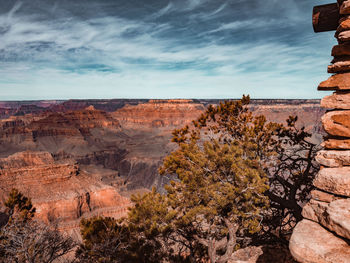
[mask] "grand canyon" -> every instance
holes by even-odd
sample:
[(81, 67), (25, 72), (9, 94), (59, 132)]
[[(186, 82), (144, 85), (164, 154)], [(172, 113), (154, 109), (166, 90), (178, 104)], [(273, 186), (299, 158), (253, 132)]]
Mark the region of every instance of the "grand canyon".
[[(322, 0), (297, 1), (253, 0), (241, 1), (215, 0), (84, 1), (0, 0), (0, 263), (314, 263), (350, 263), (350, 0), (339, 0), (329, 3)], [(325, 98), (318, 91), (328, 92)], [(333, 58), (326, 69), (330, 54)]]
[[(130, 195), (145, 192), (156, 186), (160, 192), (170, 179), (159, 175), (158, 170), (164, 157), (177, 148), (171, 141), (173, 130), (189, 124), (203, 113), (209, 104), (217, 105), (220, 100), (69, 100), (67, 101), (44, 101), (0, 102), (0, 207), (4, 207), (4, 203), (11, 189), (16, 188), (30, 198), (37, 209), (36, 217), (48, 224), (57, 225), (59, 230), (69, 234), (77, 241), (81, 240), (79, 225), (81, 219), (96, 216), (107, 216), (118, 218), (125, 216), (131, 203)], [(264, 114), (268, 120), (283, 123), (291, 115), (299, 116), (298, 126), (313, 134), (313, 140), (317, 143), (321, 142), (323, 131), (320, 125), (320, 118), (326, 111), (319, 106), (319, 100), (252, 100), (249, 107), (255, 115)]]

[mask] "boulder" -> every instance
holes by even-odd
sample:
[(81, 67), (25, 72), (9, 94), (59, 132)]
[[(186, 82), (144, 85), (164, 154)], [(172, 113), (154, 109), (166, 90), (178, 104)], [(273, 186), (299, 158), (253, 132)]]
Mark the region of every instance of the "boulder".
[[(324, 97), (321, 101), (321, 107), (325, 108), (334, 109), (350, 109), (350, 93), (338, 92), (336, 92), (331, 95)], [(350, 60), (349, 63), (349, 68), (350, 66)]]
[(334, 167), (349, 166), (350, 164), (350, 151), (346, 151), (326, 150), (322, 150), (317, 153), (316, 157), (316, 161), (320, 164), (324, 166), (330, 167)]
[[(343, 73), (341, 74), (337, 74), (332, 76), (325, 81), (321, 82), (318, 87), (318, 90), (350, 90), (350, 73)], [(350, 45), (348, 45), (349, 47), (349, 55), (350, 53)]]
[(350, 246), (343, 240), (337, 237), (325, 229), (317, 223), (304, 219), (295, 227), (289, 243), (289, 247), (292, 255), (298, 262), (305, 263), (350, 263)]
[(334, 111), (328, 112), (322, 116), (322, 120), (323, 126), (326, 132), (331, 135), (336, 136), (346, 137), (350, 137), (350, 110), (345, 110), (347, 111)]
[(350, 197), (350, 167), (343, 167), (339, 168), (322, 168), (316, 176), (313, 182), (314, 186), (322, 190), (336, 194), (336, 195), (340, 195)]

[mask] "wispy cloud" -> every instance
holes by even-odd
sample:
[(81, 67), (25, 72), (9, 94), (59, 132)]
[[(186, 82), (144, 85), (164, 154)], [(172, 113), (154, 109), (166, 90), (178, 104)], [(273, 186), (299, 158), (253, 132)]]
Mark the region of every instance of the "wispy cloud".
[[(291, 14), (298, 14), (289, 20), (279, 14), (268, 15), (271, 7), (282, 8), (279, 1), (269, 0), (263, 4), (260, 0), (242, 1), (232, 1), (190, 0), (168, 1), (165, 5), (156, 0), (152, 0), (152, 6), (159, 8), (147, 11), (144, 6), (134, 6), (135, 11), (125, 8), (121, 2), (117, 5), (101, 1), (101, 12), (93, 16), (79, 9), (79, 5), (67, 4), (63, 6), (58, 2), (37, 12), (25, 11), (30, 7), (22, 2), (17, 2), (5, 12), (0, 12), (0, 99), (92, 97), (202, 97), (210, 98), (239, 97), (244, 93), (257, 97), (320, 97), (315, 90), (318, 81), (326, 78), (325, 69), (330, 59), (328, 55), (332, 40), (329, 35), (313, 35), (311, 29), (301, 29), (295, 26), (304, 26), (306, 18), (301, 18), (310, 10), (304, 10), (302, 15), (297, 12), (301, 7), (297, 0), (286, 3)], [(134, 15), (140, 9), (145, 15), (138, 17)], [(96, 4), (90, 6), (88, 1), (84, 8), (93, 8)], [(250, 17), (244, 13), (249, 10), (253, 12)], [(241, 9), (237, 10), (237, 3), (241, 3)], [(44, 0), (35, 0), (37, 4)]]

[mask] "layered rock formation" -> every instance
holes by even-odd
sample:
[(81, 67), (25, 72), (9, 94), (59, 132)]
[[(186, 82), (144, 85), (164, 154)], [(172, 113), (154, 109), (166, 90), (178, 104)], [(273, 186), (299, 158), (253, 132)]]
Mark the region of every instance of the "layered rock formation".
[(120, 121), (123, 126), (127, 128), (141, 127), (146, 128), (164, 128), (171, 129), (191, 123), (191, 121), (196, 119), (206, 110), (203, 104), (195, 103), (191, 100), (150, 100), (149, 102), (136, 105), (127, 105), (115, 112), (113, 116)]
[(328, 135), (323, 143), (324, 149), (317, 154), (317, 161), (321, 164), (321, 169), (314, 180), (314, 186), (318, 189), (312, 192), (310, 201), (303, 209), (304, 220), (299, 223), (294, 230), (290, 242), (290, 250), (295, 259), (303, 263), (346, 263), (350, 262), (350, 110), (350, 18), (350, 1), (338, 0), (339, 12), (341, 16), (335, 36), (339, 44), (333, 48), (332, 53), (334, 57), (332, 64), (328, 68), (328, 73), (336, 73), (318, 86), (318, 90), (335, 90), (333, 95), (325, 97), (321, 102), (321, 106), (330, 110), (322, 118), (323, 126)]
[[(0, 121), (0, 207), (11, 188), (15, 187), (31, 198), (37, 208), (38, 216), (45, 221), (58, 223), (60, 229), (78, 237), (78, 225), (81, 218), (100, 214), (118, 217), (124, 214), (129, 203), (128, 197), (133, 193), (146, 191), (154, 186), (161, 188), (169, 180), (158, 175), (158, 170), (163, 158), (173, 150), (175, 145), (171, 143), (171, 131), (175, 128), (183, 127), (204, 112), (207, 101), (169, 100), (73, 100), (60, 103), (53, 103), (50, 107), (47, 103), (33, 102), (37, 107), (25, 106), (21, 103), (0, 103), (3, 107), (14, 107), (14, 113), (9, 117)], [(285, 121), (289, 115), (303, 115), (303, 126), (314, 127), (323, 112), (314, 101), (264, 101), (254, 101), (251, 109), (257, 114), (265, 114), (270, 121)], [(30, 111), (29, 114), (20, 114), (20, 109)], [(45, 108), (45, 111), (34, 112), (39, 107)], [(313, 130), (307, 129), (313, 132), (319, 132), (318, 128)], [(219, 101), (210, 101), (211, 104)]]
[(16, 153), (6, 158), (0, 158), (0, 176), (1, 180), (0, 189), (0, 206), (4, 203), (10, 190), (14, 188), (18, 189), (27, 196), (31, 197), (33, 203), (36, 208), (36, 216), (45, 222), (57, 224), (59, 229), (67, 232), (77, 239), (79, 239), (79, 223), (82, 218), (96, 215), (111, 216), (117, 218), (125, 215), (130, 204), (129, 199), (120, 195), (117, 188), (104, 183), (100, 174), (92, 174), (80, 168), (78, 164), (72, 160), (67, 160), (59, 162), (55, 161), (51, 154), (47, 152), (37, 152), (28, 151)]
[(64, 101), (52, 100), (43, 100), (39, 101), (6, 101), (0, 102), (0, 119), (5, 119), (10, 117), (11, 116), (22, 116), (28, 114), (39, 114), (44, 112), (50, 110), (50, 108), (62, 103)]
[(274, 104), (255, 104), (253, 100), (253, 103), (249, 107), (252, 112), (256, 115), (264, 115), (268, 121), (281, 123), (285, 124), (289, 116), (298, 116), (298, 120), (296, 124), (298, 128), (304, 127), (306, 131), (313, 135), (312, 139), (313, 143), (317, 144), (321, 143), (324, 132), (322, 128), (322, 125), (319, 121), (325, 112), (325, 109), (321, 108), (319, 100), (308, 100), (302, 101), (292, 100), (287, 103), (282, 101), (278, 103)]

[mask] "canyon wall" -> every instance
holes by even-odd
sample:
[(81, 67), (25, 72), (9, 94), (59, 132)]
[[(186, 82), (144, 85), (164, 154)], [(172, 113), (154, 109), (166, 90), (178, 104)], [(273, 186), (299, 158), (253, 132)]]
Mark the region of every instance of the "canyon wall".
[(113, 187), (102, 182), (101, 178), (101, 174), (95, 174), (89, 173), (80, 168), (78, 164), (73, 160), (55, 161), (51, 154), (47, 152), (38, 152), (27, 151), (15, 153), (6, 158), (0, 158), (0, 176), (1, 180), (0, 189), (0, 203), (4, 203), (10, 190), (14, 188), (18, 189), (26, 196), (31, 197), (33, 205), (36, 207), (36, 217), (50, 224), (56, 224), (60, 230), (69, 232), (75, 239), (79, 239), (79, 223), (82, 218), (90, 217), (95, 215), (110, 216), (117, 218), (124, 216), (130, 203), (129, 199), (120, 195), (117, 187)]
[[(37, 107), (12, 102), (14, 115), (0, 119), (0, 207), (11, 188), (17, 188), (26, 195), (32, 198), (34, 204), (37, 208), (37, 216), (48, 223), (57, 223), (60, 229), (79, 239), (79, 221), (83, 218), (98, 215), (110, 216), (118, 218), (125, 215), (130, 204), (129, 198), (132, 193), (143, 193), (155, 186), (161, 189), (169, 181), (157, 173), (164, 157), (175, 149), (176, 145), (171, 142), (172, 130), (189, 124), (203, 113), (209, 102), (186, 100), (72, 100), (49, 105), (35, 101)], [(324, 111), (313, 101), (282, 100), (275, 102), (272, 100), (260, 102), (254, 101), (250, 107), (255, 114), (265, 114), (268, 120), (284, 122), (290, 114), (303, 116), (301, 125), (320, 136), (321, 129), (316, 125)], [(41, 107), (46, 109), (37, 111), (33, 110)], [(23, 108), (31, 112), (23, 114)], [(9, 103), (0, 105), (8, 107)]]

